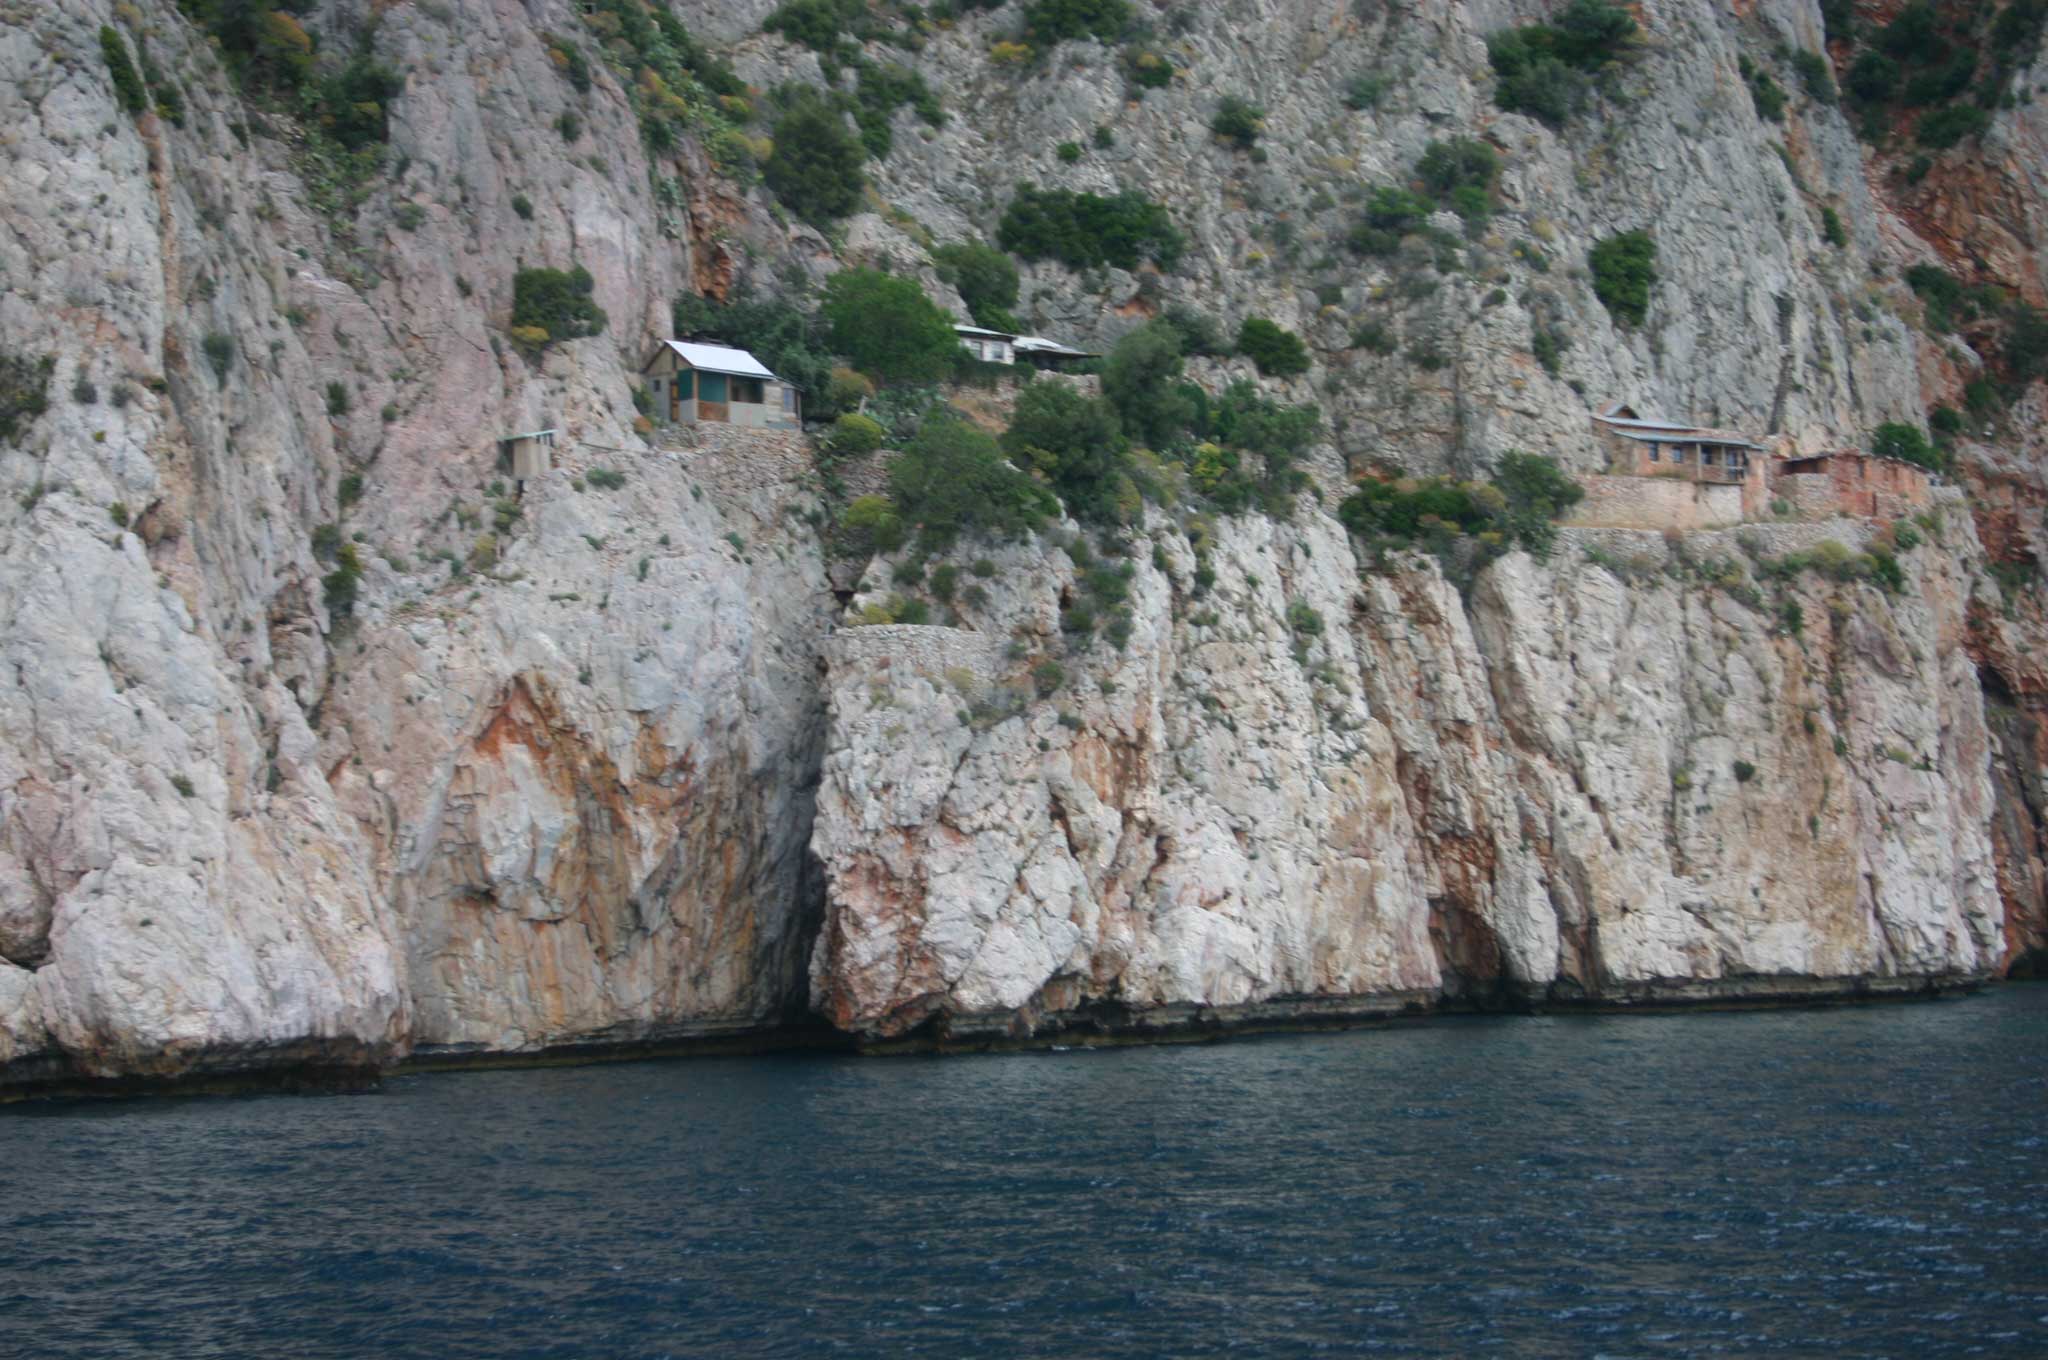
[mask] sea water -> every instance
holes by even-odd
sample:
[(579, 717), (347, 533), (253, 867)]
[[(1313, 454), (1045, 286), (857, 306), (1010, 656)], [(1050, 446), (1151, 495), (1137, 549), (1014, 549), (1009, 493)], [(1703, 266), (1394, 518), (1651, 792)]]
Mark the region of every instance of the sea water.
[(378, 1357), (949, 1356), (2048, 1356), (2048, 987), (2008, 986), (1963, 1001), (1818, 1010), (1456, 1019), (1215, 1044), (984, 1056), (707, 1059), (394, 1077), (373, 1094), (39, 1103), (0, 1109), (0, 1355), (12, 1357)]

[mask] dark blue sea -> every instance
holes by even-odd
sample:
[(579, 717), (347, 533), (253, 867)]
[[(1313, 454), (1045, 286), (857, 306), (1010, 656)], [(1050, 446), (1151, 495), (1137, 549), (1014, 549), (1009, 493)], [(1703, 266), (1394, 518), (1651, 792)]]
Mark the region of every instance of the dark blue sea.
[(0, 1108), (0, 1354), (9, 1357), (943, 1357), (2048, 1355), (2048, 988), (2036, 984), (1946, 1003), (1824, 1010), (1601, 1017), (1475, 1018), (1218, 1044), (979, 1057), (708, 1059), (401, 1077), (357, 1096), (193, 1097)]

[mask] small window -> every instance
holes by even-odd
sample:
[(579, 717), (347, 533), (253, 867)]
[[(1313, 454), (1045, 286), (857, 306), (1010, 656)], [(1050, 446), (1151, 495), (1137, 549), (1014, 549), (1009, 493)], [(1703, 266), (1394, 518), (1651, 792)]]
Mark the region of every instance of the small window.
[(698, 375), (698, 396), (701, 401), (716, 403), (724, 403), (727, 399), (727, 377), (722, 374), (705, 372)]
[(1648, 445), (1648, 460), (1653, 463), (1660, 462), (1661, 458), (1659, 449), (1654, 445)]
[(759, 405), (764, 401), (763, 381), (759, 379), (740, 377), (735, 377), (731, 380), (732, 386), (732, 402)]
[(782, 403), (783, 412), (793, 414), (796, 410), (796, 392), (792, 387), (784, 386), (781, 391)]

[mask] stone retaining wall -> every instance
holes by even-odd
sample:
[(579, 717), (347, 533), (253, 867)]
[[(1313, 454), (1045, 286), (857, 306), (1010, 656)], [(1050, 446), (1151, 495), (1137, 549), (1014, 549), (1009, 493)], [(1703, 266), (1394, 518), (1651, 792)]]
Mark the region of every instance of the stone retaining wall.
[(1686, 531), (1732, 526), (1743, 521), (1743, 489), (1739, 484), (1699, 483), (1679, 478), (1592, 474), (1577, 477), (1586, 495), (1562, 523), (1577, 526), (1659, 530), (1668, 528)]
[(884, 625), (840, 627), (825, 644), (828, 664), (835, 678), (848, 669), (921, 675), (942, 682), (949, 670), (966, 670), (985, 685), (999, 678), (1005, 640), (987, 633), (941, 626), (892, 624)]

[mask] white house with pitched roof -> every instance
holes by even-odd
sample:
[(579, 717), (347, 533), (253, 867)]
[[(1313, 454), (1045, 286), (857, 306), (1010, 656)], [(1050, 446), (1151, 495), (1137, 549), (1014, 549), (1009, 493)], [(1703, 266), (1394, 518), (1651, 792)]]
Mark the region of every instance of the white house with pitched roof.
[(747, 351), (709, 342), (668, 340), (656, 345), (640, 372), (653, 402), (653, 418), (662, 423), (723, 423), (757, 428), (801, 430), (801, 399), (797, 387), (776, 375)]

